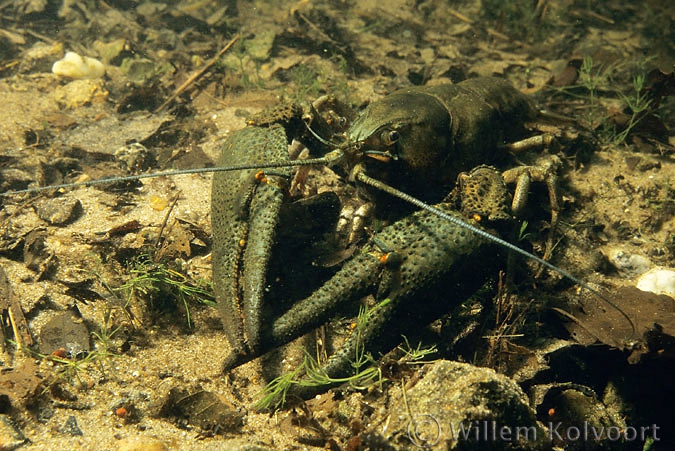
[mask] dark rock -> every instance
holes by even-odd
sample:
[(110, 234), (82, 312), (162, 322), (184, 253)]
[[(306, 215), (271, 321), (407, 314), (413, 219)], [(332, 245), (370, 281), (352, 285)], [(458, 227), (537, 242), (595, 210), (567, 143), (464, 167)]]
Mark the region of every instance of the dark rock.
[(37, 213), (40, 218), (53, 225), (64, 225), (73, 222), (81, 215), (83, 210), (81, 203), (78, 199), (71, 197), (64, 197), (62, 198), (58, 198), (46, 200), (38, 204), (37, 209)]
[(75, 416), (70, 415), (62, 427), (59, 428), (59, 432), (73, 436), (83, 436), (83, 433), (79, 427)]

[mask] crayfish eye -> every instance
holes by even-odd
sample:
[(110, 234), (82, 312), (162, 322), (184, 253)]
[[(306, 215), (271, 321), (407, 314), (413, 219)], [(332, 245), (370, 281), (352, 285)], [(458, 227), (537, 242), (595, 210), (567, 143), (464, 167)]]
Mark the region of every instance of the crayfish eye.
[(393, 145), (395, 143), (400, 139), (400, 133), (396, 130), (384, 130), (381, 137), (383, 143), (387, 146)]

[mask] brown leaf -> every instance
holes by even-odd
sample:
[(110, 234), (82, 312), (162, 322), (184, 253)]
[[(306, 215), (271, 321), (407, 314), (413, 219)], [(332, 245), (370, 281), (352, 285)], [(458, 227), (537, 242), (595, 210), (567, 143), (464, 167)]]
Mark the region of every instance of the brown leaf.
[(609, 346), (623, 350), (633, 350), (630, 360), (632, 364), (639, 360), (640, 355), (648, 353), (655, 355), (671, 355), (674, 351), (673, 346), (675, 334), (675, 300), (668, 296), (642, 291), (634, 287), (622, 287), (612, 293), (607, 292), (603, 295), (614, 304), (616, 308), (594, 295), (584, 300), (578, 308), (570, 309), (571, 313), (557, 308), (553, 309), (571, 321), (565, 325), (573, 338), (586, 346), (590, 344), (589, 336)]
[(578, 70), (581, 66), (583, 60), (579, 58), (575, 58), (570, 60), (565, 68), (559, 73), (555, 75), (549, 83), (551, 85), (555, 87), (561, 87), (570, 86), (574, 85), (578, 77)]
[(662, 98), (675, 94), (675, 73), (673, 72), (667, 74), (658, 69), (654, 69), (647, 75), (646, 86), (645, 90), (651, 100), (650, 108), (653, 110), (658, 107)]

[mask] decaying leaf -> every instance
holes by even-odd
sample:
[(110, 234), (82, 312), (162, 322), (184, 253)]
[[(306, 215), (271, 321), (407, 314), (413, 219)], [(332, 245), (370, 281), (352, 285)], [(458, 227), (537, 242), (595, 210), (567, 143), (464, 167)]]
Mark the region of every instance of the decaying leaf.
[(583, 345), (590, 345), (597, 340), (609, 346), (622, 350), (632, 350), (629, 360), (632, 364), (638, 362), (643, 354), (659, 356), (675, 354), (675, 300), (668, 296), (642, 291), (633, 287), (621, 287), (613, 293), (605, 293), (605, 296), (615, 304), (617, 308), (613, 308), (596, 296), (589, 296), (576, 308), (569, 312), (561, 309), (553, 309), (569, 320), (565, 325), (573, 338)]
[(40, 352), (47, 355), (61, 349), (65, 351), (68, 358), (79, 358), (86, 354), (90, 349), (89, 336), (90, 334), (88, 329), (81, 319), (75, 318), (75, 314), (70, 312), (63, 312), (54, 317), (42, 328), (40, 336)]

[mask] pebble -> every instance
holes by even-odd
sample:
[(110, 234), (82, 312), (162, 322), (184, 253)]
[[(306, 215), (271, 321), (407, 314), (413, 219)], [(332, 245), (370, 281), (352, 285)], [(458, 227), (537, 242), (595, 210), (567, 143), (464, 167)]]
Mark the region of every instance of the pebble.
[(648, 271), (653, 265), (649, 258), (641, 255), (632, 253), (620, 247), (616, 247), (608, 249), (605, 253), (611, 265), (614, 266), (621, 275), (627, 278), (633, 278)]
[(38, 204), (37, 211), (39, 217), (52, 225), (64, 225), (74, 221), (82, 214), (83, 210), (81, 202), (77, 198), (71, 197), (63, 197), (59, 198), (49, 199)]
[(83, 57), (74, 52), (66, 52), (65, 56), (60, 60), (55, 62), (52, 67), (52, 71), (55, 75), (75, 79), (94, 79), (103, 77), (105, 73), (105, 66), (99, 61), (93, 58), (87, 57)]
[(59, 432), (69, 435), (74, 436), (83, 436), (83, 432), (79, 427), (77, 420), (75, 416), (70, 415), (64, 424), (59, 428)]
[(636, 287), (641, 290), (669, 296), (675, 298), (675, 269), (659, 267), (655, 267), (641, 275), (637, 280)]
[(26, 443), (27, 439), (14, 423), (9, 416), (0, 413), (0, 450), (13, 450), (18, 448), (22, 445)]

